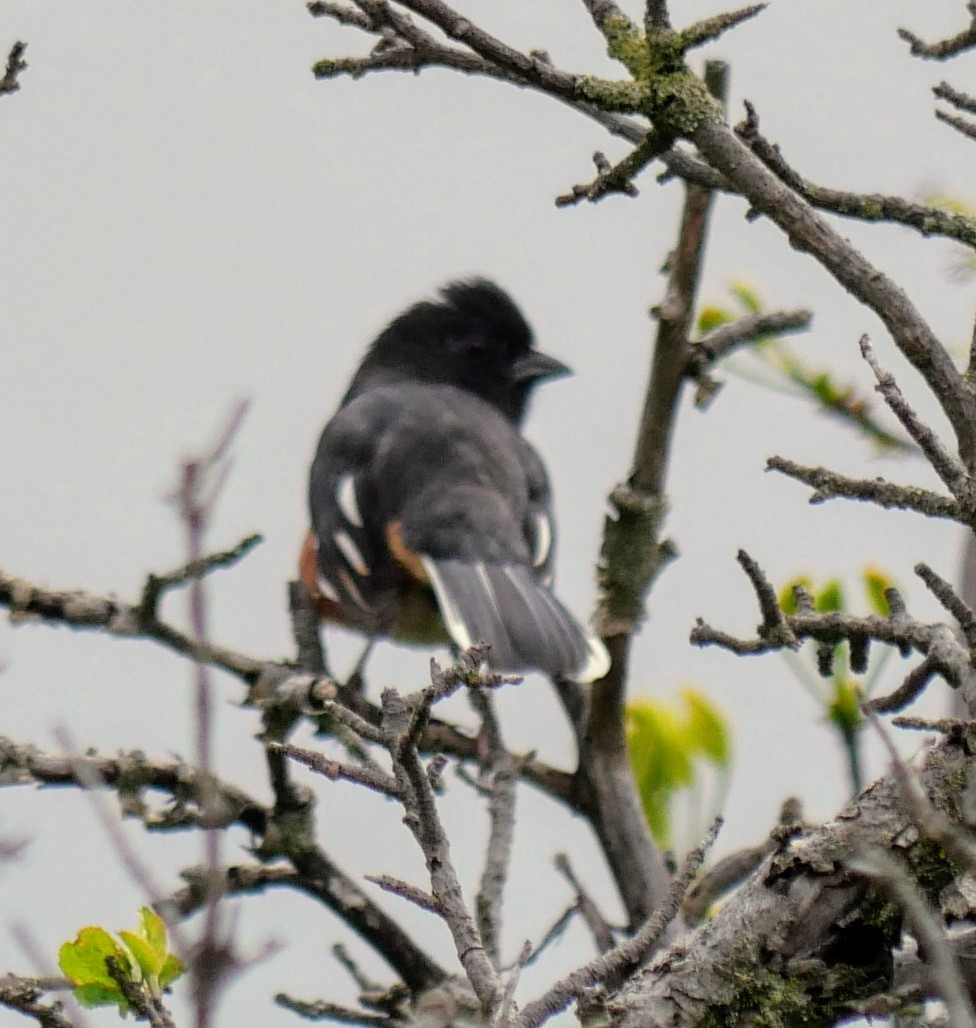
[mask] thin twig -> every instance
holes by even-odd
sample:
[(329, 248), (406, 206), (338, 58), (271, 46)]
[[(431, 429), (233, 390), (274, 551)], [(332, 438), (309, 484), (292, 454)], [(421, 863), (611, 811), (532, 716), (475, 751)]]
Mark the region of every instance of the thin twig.
[(877, 388), (896, 417), (925, 455), (933, 469), (966, 512), (972, 504), (971, 497), (972, 491), (967, 470), (963, 463), (947, 451), (937, 436), (920, 418), (904, 397), (892, 374), (883, 368), (877, 360), (867, 335), (863, 335), (859, 343), (861, 353), (873, 371), (877, 380)]
[(914, 570), (947, 611), (954, 617), (962, 630), (970, 649), (976, 653), (976, 614), (958, 595), (950, 584), (925, 563), (921, 562), (916, 564)]
[(614, 933), (609, 923), (603, 916), (595, 902), (583, 887), (575, 873), (566, 854), (557, 854), (554, 860), (555, 867), (571, 886), (576, 894), (576, 909), (582, 917), (592, 936), (598, 953), (605, 953), (615, 945)]
[(296, 999), (284, 993), (277, 993), (274, 998), (276, 1005), (298, 1014), (304, 1019), (313, 1021), (322, 1020), (333, 1021), (345, 1024), (367, 1026), (371, 1028), (390, 1028), (401, 1022), (389, 1016), (373, 1014), (365, 1011), (356, 1010), (325, 1001), (304, 1001)]
[(909, 44), (912, 55), (925, 59), (946, 60), (976, 46), (976, 16), (970, 3), (971, 24), (954, 36), (931, 43), (926, 43), (909, 30), (902, 28), (898, 29), (898, 34), (901, 39)]
[(437, 900), (429, 893), (393, 876), (387, 875), (372, 875), (368, 874), (363, 877), (385, 891), (404, 899), (425, 911), (443, 916), (444, 912)]
[(767, 460), (767, 469), (779, 472), (809, 486), (815, 490), (808, 500), (813, 505), (840, 498), (873, 503), (883, 508), (909, 510), (931, 517), (949, 519), (968, 525), (969, 520), (959, 503), (951, 497), (914, 486), (904, 486), (878, 478), (868, 480), (848, 477), (823, 467), (805, 466), (775, 455)]
[(687, 855), (679, 872), (673, 880), (659, 910), (652, 915), (633, 937), (575, 971), (551, 987), (542, 997), (527, 1004), (517, 1023), (518, 1028), (534, 1028), (550, 1017), (563, 1010), (585, 990), (618, 974), (625, 968), (639, 965), (677, 914), (690, 885), (721, 828), (722, 820), (718, 817), (703, 842)]
[(480, 735), (488, 748), (481, 773), (488, 783), (489, 838), (485, 854), (485, 862), (475, 903), (478, 925), (485, 949), (497, 969), (500, 965), (500, 949), (502, 930), (503, 896), (512, 856), (514, 836), (517, 774), (514, 760), (504, 747), (499, 723), (494, 710), (490, 693), (473, 688), (468, 694), (472, 705), (481, 717), (482, 725)]
[(8, 54), (4, 75), (0, 80), (0, 95), (9, 94), (20, 89), (19, 75), (29, 66), (24, 59), (27, 43), (18, 40), (12, 46)]

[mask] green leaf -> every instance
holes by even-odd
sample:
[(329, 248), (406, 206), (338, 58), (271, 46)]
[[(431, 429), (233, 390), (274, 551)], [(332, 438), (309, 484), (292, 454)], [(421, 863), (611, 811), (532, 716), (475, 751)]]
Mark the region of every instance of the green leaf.
[(74, 942), (63, 944), (59, 952), (59, 965), (63, 973), (76, 985), (98, 984), (118, 991), (118, 987), (108, 972), (105, 962), (106, 957), (112, 956), (124, 967), (129, 966), (129, 958), (126, 952), (110, 934), (100, 927), (93, 926), (84, 928), (79, 932)]
[(157, 975), (165, 958), (165, 954), (158, 958), (146, 940), (136, 933), (120, 930), (119, 935), (129, 950), (142, 976), (149, 977)]
[(159, 974), (159, 984), (161, 989), (165, 990), (174, 981), (185, 973), (186, 967), (184, 963), (177, 957), (173, 954), (168, 954)]
[(74, 941), (62, 945), (59, 952), (59, 965), (63, 973), (75, 986), (74, 993), (79, 1002), (86, 1007), (117, 1005), (123, 1014), (128, 1010), (128, 1004), (118, 985), (108, 972), (105, 959), (110, 956), (116, 959), (121, 968), (131, 968), (131, 961), (125, 949), (117, 943), (107, 931), (95, 925), (81, 930)]
[(76, 1000), (83, 1006), (87, 1008), (114, 1005), (118, 1005), (120, 1015), (124, 1015), (128, 1010), (128, 1004), (121, 992), (113, 982), (113, 990), (98, 984), (79, 985), (74, 988), (73, 993)]
[(860, 728), (864, 720), (860, 707), (862, 697), (861, 692), (856, 682), (848, 679), (840, 679), (836, 681), (834, 695), (828, 707), (827, 712), (829, 721), (837, 727), (844, 733), (848, 735)]
[(82, 929), (73, 943), (65, 943), (58, 954), (61, 971), (76, 985), (75, 993), (80, 1003), (87, 1006), (118, 1005), (123, 1014), (129, 1007), (118, 985), (107, 971), (106, 958), (113, 957), (131, 981), (157, 998), (163, 990), (185, 971), (183, 963), (168, 951), (166, 927), (161, 918), (147, 906), (140, 909), (140, 926), (137, 932), (122, 930), (118, 933), (123, 945), (101, 927), (93, 926)]
[(681, 691), (679, 703), (672, 705), (648, 699), (637, 700), (627, 705), (627, 736), (629, 756), (646, 820), (657, 842), (662, 846), (669, 846), (671, 839), (671, 807), (676, 793), (695, 787), (699, 777), (695, 759), (703, 757), (725, 772), (729, 766), (731, 748), (726, 724), (718, 710), (699, 692), (691, 688)]
[(762, 302), (758, 294), (754, 288), (742, 280), (731, 283), (730, 290), (746, 311), (753, 314), (761, 312), (763, 308)]
[(143, 936), (155, 952), (163, 956), (167, 953), (168, 947), (167, 929), (164, 920), (148, 906), (143, 906), (139, 911)]
[(866, 594), (871, 607), (879, 616), (888, 616), (890, 610), (886, 595), (886, 590), (894, 585), (894, 581), (882, 570), (869, 564), (863, 571), (863, 578)]
[(723, 769), (728, 768), (731, 757), (731, 743), (727, 723), (718, 709), (700, 691), (690, 688), (686, 688), (680, 692), (688, 710), (687, 731), (689, 740), (716, 765)]
[(701, 309), (698, 316), (697, 323), (698, 333), (703, 335), (723, 324), (730, 323), (733, 319), (733, 315), (730, 311), (713, 305), (709, 305)]
[(173, 981), (185, 971), (183, 963), (176, 957), (168, 952), (168, 941), (165, 923), (154, 911), (144, 906), (140, 911), (141, 928), (137, 933), (122, 930), (118, 933), (130, 950), (142, 973), (150, 990), (157, 996)]
[(823, 613), (839, 612), (845, 608), (842, 584), (838, 578), (828, 582), (815, 596), (815, 607), (818, 612)]

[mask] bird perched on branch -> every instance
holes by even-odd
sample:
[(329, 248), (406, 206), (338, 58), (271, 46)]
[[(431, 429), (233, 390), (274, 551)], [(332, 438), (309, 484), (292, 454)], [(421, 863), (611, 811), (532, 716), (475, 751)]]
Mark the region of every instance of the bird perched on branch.
[(610, 661), (604, 645), (574, 619), (551, 591), (555, 536), (547, 472), (539, 456), (519, 432), (532, 389), (542, 380), (570, 373), (566, 365), (534, 348), (532, 332), (512, 298), (490, 281), (474, 279), (452, 282), (440, 290), (440, 300), (417, 303), (394, 319), (370, 346), (336, 412), (323, 431), (311, 469), (309, 493), (312, 525), (301, 554), (301, 577), (311, 591), (320, 617), (378, 636), (416, 643), (449, 642), (465, 649), (478, 641), (490, 644), (488, 662), (494, 670), (534, 669), (587, 682), (605, 675)]

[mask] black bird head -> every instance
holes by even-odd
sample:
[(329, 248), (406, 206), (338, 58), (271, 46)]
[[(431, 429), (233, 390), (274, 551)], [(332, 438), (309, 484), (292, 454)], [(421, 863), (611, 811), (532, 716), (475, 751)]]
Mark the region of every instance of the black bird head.
[(405, 380), (452, 385), (472, 392), (493, 405), (516, 425), (524, 418), (531, 389), (542, 379), (570, 373), (565, 364), (533, 348), (533, 333), (515, 303), (499, 286), (483, 278), (452, 282), (438, 290), (442, 300), (419, 302), (394, 319), (372, 343), (343, 400), (344, 404), (371, 385)]

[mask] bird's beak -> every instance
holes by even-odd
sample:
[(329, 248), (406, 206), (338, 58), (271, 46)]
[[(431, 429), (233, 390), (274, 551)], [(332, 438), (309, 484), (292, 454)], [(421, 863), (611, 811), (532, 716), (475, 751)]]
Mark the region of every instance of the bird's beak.
[(531, 350), (516, 361), (513, 367), (513, 377), (516, 382), (529, 382), (559, 376), (567, 375), (572, 373), (571, 369), (562, 362), (548, 355), (536, 350)]

